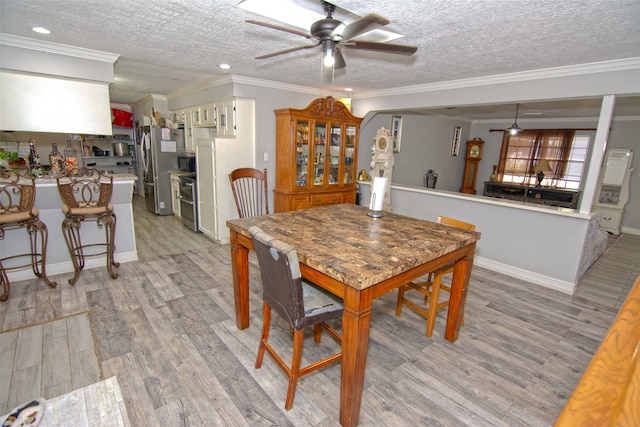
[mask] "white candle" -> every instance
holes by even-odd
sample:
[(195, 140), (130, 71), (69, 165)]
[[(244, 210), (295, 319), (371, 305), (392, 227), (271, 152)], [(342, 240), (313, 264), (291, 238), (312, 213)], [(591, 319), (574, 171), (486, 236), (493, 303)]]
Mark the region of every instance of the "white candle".
[(387, 178), (385, 177), (375, 177), (373, 183), (372, 188), (372, 192), (369, 209), (373, 211), (383, 211), (385, 192), (386, 188)]

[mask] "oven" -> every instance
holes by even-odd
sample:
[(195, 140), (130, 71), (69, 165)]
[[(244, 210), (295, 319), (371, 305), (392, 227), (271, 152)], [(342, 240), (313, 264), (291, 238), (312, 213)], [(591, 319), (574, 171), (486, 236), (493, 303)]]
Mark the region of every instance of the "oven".
[(197, 191), (196, 178), (194, 177), (181, 176), (179, 179), (179, 194), (181, 214), (182, 221), (184, 225), (194, 231), (198, 232), (197, 207)]

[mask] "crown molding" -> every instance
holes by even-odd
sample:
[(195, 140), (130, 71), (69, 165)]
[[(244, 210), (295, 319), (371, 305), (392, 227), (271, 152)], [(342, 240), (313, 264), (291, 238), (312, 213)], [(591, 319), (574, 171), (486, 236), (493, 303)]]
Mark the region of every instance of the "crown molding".
[(200, 91), (229, 84), (243, 84), (279, 90), (318, 95), (321, 97), (329, 96), (340, 97), (344, 97), (344, 91), (331, 91), (314, 87), (304, 86), (285, 83), (233, 74), (229, 74), (222, 76), (217, 76), (179, 90), (167, 95), (168, 100)]
[(6, 34), (0, 32), (0, 45), (33, 50), (49, 53), (74, 57), (97, 61), (105, 62), (113, 64), (121, 55), (88, 49), (67, 45)]
[(571, 76), (617, 71), (640, 70), (640, 57), (635, 57), (619, 60), (598, 62), (520, 72), (441, 82), (364, 92), (352, 95), (353, 99), (361, 99), (397, 95), (402, 95), (465, 88), (486, 85), (510, 83)]

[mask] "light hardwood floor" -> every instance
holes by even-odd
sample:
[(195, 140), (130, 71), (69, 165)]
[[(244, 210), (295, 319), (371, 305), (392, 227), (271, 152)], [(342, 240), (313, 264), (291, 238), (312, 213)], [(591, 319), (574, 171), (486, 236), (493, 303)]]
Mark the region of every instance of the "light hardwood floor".
[[(188, 230), (175, 217), (158, 217), (147, 212), (137, 195), (133, 201), (139, 261), (120, 265), (120, 278), (111, 281), (104, 268), (84, 271), (74, 288), (66, 283), (70, 275), (53, 277), (60, 285), (52, 290), (37, 279), (13, 283), (10, 301), (0, 305), (0, 323), (3, 331), (88, 311), (91, 316), (104, 378), (117, 375), (133, 426), (258, 425), (338, 426), (340, 365), (331, 366), (300, 379), (292, 411), (283, 410), (288, 380), (269, 358), (258, 371), (254, 367), (261, 325), (261, 288), (256, 258), (250, 258), (251, 327), (240, 332), (235, 325), (229, 249)], [(587, 273), (573, 297), (475, 267), (472, 274), (463, 327), (455, 345), (443, 339), (445, 313), (439, 313), (432, 339), (424, 336), (424, 319), (406, 309), (401, 317), (394, 316), (395, 291), (374, 302), (361, 415), (362, 426), (419, 425), (450, 426), (552, 426), (611, 323), (640, 270), (640, 236), (623, 235), (612, 239), (608, 251)], [(329, 338), (317, 347), (308, 334), (303, 358), (309, 361), (335, 350)], [(271, 340), (284, 351), (291, 348), (288, 327), (276, 318)]]

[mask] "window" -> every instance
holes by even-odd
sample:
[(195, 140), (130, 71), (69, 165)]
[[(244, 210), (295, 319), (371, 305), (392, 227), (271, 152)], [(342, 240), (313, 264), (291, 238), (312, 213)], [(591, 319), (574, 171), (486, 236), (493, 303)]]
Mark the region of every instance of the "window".
[(538, 181), (536, 168), (542, 160), (546, 160), (551, 170), (545, 170), (541, 185), (562, 188), (578, 189), (588, 155), (590, 136), (586, 135), (575, 135), (575, 130), (569, 129), (553, 129), (549, 130), (531, 130), (523, 131), (516, 135), (504, 134), (498, 170), (498, 181), (503, 182), (509, 182), (527, 185), (536, 185)]

